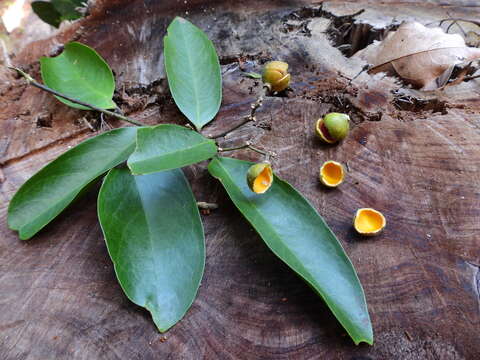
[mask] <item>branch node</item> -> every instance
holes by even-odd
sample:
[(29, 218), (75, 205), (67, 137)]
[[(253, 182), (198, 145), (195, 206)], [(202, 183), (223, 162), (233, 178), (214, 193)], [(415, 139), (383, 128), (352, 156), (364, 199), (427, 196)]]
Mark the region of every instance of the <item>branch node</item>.
[(262, 93), (259, 97), (254, 103), (250, 104), (250, 110), (251, 108), (250, 114), (244, 117), (242, 121), (233, 127), (216, 135), (208, 135), (208, 138), (215, 139), (223, 137), (225, 137), (232, 132), (237, 129), (249, 122), (251, 121), (254, 122), (257, 120), (255, 114), (256, 116), (256, 112), (262, 105), (265, 93), (268, 91), (268, 86), (264, 85), (262, 89)]

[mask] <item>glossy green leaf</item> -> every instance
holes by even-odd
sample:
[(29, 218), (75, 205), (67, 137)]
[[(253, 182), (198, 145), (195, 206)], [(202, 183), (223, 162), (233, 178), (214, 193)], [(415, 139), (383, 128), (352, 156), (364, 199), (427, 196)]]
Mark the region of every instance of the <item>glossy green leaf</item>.
[(168, 34), (164, 38), (164, 52), (165, 66), (170, 90), (175, 102), (184, 115), (199, 129), (212, 120), (219, 110), (222, 94), (221, 74), (219, 60), (213, 44), (201, 30), (183, 18), (177, 17), (172, 21), (167, 30)]
[(110, 256), (114, 264), (116, 274), (122, 288), (129, 299), (136, 304), (146, 308), (151, 314), (158, 329), (163, 332), (167, 330), (182, 318), (194, 300), (203, 274), (205, 257), (204, 234), (196, 202), (186, 179), (180, 169), (165, 171), (147, 175), (132, 176), (127, 168), (111, 170), (104, 180), (98, 199), (98, 213)]
[[(85, 45), (77, 42), (71, 42), (66, 45), (63, 52), (59, 56), (51, 58), (45, 57), (40, 58), (42, 79), (47, 86), (57, 91), (74, 98), (101, 108), (108, 109), (115, 108), (116, 106), (112, 99), (115, 87), (114, 77), (109, 66), (100, 56), (96, 51)], [(58, 100), (72, 107), (85, 110), (89, 110), (89, 108), (71, 102), (57, 96)]]
[(62, 20), (62, 14), (54, 7), (52, 3), (44, 1), (33, 1), (31, 4), (32, 9), (37, 16), (43, 21), (48, 24), (57, 28), (58, 28)]
[(87, 0), (51, 0), (52, 4), (55, 8), (62, 16), (62, 20), (74, 20), (83, 17), (81, 13), (77, 11), (77, 8), (82, 7), (82, 4), (87, 2)]
[(139, 129), (137, 133), (137, 145), (135, 151), (128, 160), (128, 165), (134, 175), (145, 174), (178, 168), (206, 160), (214, 156), (217, 151), (215, 141), (208, 139), (196, 132), (181, 126), (168, 124), (162, 124), (152, 127), (147, 127)]
[(353, 266), (336, 237), (313, 207), (289, 184), (276, 177), (271, 187), (266, 193), (261, 195), (253, 193), (248, 187), (246, 181), (246, 174), (252, 163), (229, 158), (214, 158), (209, 165), (209, 172), (221, 181), (235, 205), (257, 231), (271, 250), (307, 282), (323, 299), (356, 344), (362, 342), (373, 343), (373, 333), (363, 290)]
[(19, 237), (23, 240), (29, 239), (65, 209), (87, 185), (111, 168), (126, 160), (134, 149), (136, 128), (122, 128), (107, 132), (85, 141), (63, 154), (40, 170), (22, 185), (10, 202), (8, 212), (8, 224), (11, 229), (19, 231)]

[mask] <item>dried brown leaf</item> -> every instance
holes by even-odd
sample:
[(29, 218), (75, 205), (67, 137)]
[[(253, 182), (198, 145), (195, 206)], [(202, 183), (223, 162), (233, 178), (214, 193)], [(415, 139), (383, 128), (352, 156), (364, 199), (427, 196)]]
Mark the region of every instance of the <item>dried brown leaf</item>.
[(421, 90), (433, 90), (443, 86), (448, 79), (454, 66), (458, 64), (474, 60), (480, 58), (480, 49), (466, 46), (464, 39), (459, 34), (447, 34), (440, 28), (428, 28), (418, 22), (405, 22), (396, 31), (392, 32), (381, 42), (376, 42), (354, 55), (368, 61), (373, 66), (368, 72), (373, 73), (383, 72), (394, 73)]

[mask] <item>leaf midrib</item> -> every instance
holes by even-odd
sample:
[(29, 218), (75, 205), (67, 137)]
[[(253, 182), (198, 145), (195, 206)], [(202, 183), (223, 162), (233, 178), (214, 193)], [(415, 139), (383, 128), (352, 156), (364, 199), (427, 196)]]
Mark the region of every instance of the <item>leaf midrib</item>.
[[(184, 148), (180, 150), (163, 153), (162, 155), (154, 156), (153, 156), (140, 160), (131, 161), (130, 166), (137, 165), (143, 165), (147, 162), (153, 161), (160, 158), (170, 156), (177, 154), (182, 154), (189, 151), (194, 150), (200, 147), (210, 144), (215, 143), (211, 140), (207, 140), (196, 145)], [(165, 170), (171, 169), (169, 168), (165, 168)], [(146, 173), (141, 173), (144, 174), (148, 174)]]
[(194, 75), (192, 77), (191, 75), (193, 85), (193, 89), (195, 94), (194, 101), (195, 101), (196, 117), (197, 122), (199, 122), (201, 127), (200, 109), (199, 104), (200, 106), (199, 99), (198, 81), (194, 72), (192, 60), (190, 50), (189, 52), (185, 37), (184, 28), (183, 26), (179, 26), (180, 28), (180, 33), (184, 47), (186, 50), (186, 57), (189, 65), (190, 71), (190, 73)]
[[(133, 176), (133, 180), (135, 184), (135, 188), (139, 199), (140, 205), (142, 209), (142, 213), (147, 227), (148, 236), (149, 240), (151, 253), (155, 252), (154, 251), (153, 233), (151, 232), (151, 228), (148, 215), (147, 217), (147, 212), (144, 205), (144, 200), (142, 196), (142, 192), (139, 190), (140, 186), (138, 184), (138, 178)], [(159, 314), (160, 312), (160, 308), (158, 302), (157, 294), (160, 292), (158, 287), (159, 283), (158, 275), (157, 273), (157, 269), (161, 268), (155, 256), (151, 256), (151, 260), (154, 266), (154, 271), (153, 271), (155, 279), (154, 285), (155, 291), (154, 295), (155, 301), (154, 307), (156, 308), (152, 310)], [(146, 305), (149, 303), (148, 296), (145, 296), (145, 302), (144, 306), (151, 312), (153, 311)]]
[(444, 47), (432, 49), (424, 50), (409, 54), (394, 58), (391, 59), (373, 67), (372, 67), (371, 71), (372, 70), (376, 69), (385, 65), (408, 57), (417, 55), (425, 53), (439, 51), (443, 51), (451, 49), (462, 49), (469, 48), (466, 46), (455, 46), (451, 47)]

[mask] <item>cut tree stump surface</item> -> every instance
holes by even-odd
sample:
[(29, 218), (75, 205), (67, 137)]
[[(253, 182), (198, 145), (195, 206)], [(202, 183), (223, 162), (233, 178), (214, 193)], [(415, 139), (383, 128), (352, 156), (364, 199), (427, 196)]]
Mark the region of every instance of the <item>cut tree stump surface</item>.
[[(163, 67), (162, 40), (168, 24), (175, 15), (184, 16), (206, 31), (219, 51), (224, 81), (222, 109), (214, 122), (203, 130), (208, 134), (227, 129), (247, 115), (262, 88), (259, 81), (242, 76), (242, 70), (259, 72), (264, 61), (281, 58), (290, 64), (293, 88), (283, 96), (268, 96), (257, 113), (257, 122), (238, 129), (220, 143), (223, 148), (251, 140), (258, 146), (278, 153), (273, 163), (276, 173), (300, 190), (332, 227), (354, 264), (364, 287), (375, 334), (375, 346), (355, 346), (325, 305), (290, 269), (274, 256), (230, 202), (220, 184), (207, 174), (205, 163), (185, 168), (198, 201), (217, 202), (220, 208), (203, 217), (207, 248), (206, 272), (196, 300), (182, 321), (165, 334), (158, 333), (148, 313), (127, 300), (116, 280), (97, 219), (95, 190), (77, 202), (30, 241), (22, 242), (6, 225), (7, 204), (20, 185), (46, 163), (87, 137), (95, 135), (85, 123), (99, 120), (96, 114), (73, 110), (2, 69), (0, 124), (0, 359), (478, 359), (480, 352), (480, 247), (480, 82), (471, 81), (421, 100), (395, 92), (406, 87), (394, 78), (364, 74), (349, 83), (364, 65), (360, 60), (345, 57), (334, 45), (371, 41), (380, 28), (395, 20), (415, 19), (423, 23), (451, 17), (478, 19), (480, 12), (477, 1), (461, 1), (437, 7), (436, 2), (343, 2), (305, 3), (286, 1), (254, 1), (228, 2), (116, 0), (96, 2), (88, 17), (63, 28), (55, 37), (29, 44), (11, 60), (39, 79), (38, 57), (59, 54), (63, 43), (74, 40), (93, 46), (113, 67), (118, 85), (115, 100), (129, 116), (148, 123), (187, 123), (170, 97)], [(338, 147), (323, 146), (314, 136), (314, 121), (328, 111), (347, 111), (354, 121), (349, 137)], [(381, 236), (365, 239), (356, 235), (351, 225), (354, 212), (361, 207), (372, 207), (385, 213), (388, 225)], [(317, 180), (321, 162), (332, 159), (349, 165), (345, 182), (337, 190), (325, 190)], [(245, 151), (232, 156), (258, 161), (258, 154)], [(107, 119), (111, 127), (122, 123)]]

